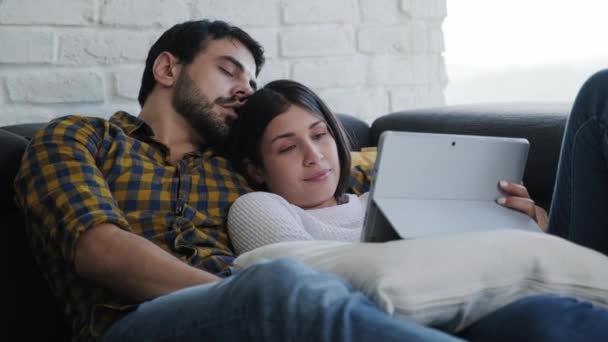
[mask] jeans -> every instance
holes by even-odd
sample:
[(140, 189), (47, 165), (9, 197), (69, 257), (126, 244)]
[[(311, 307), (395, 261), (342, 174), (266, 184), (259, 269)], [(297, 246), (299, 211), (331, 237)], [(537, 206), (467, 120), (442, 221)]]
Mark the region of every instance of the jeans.
[(479, 341), (506, 342), (510, 341), (525, 342), (575, 342), (579, 341), (583, 342), (608, 341), (608, 311), (593, 306), (589, 303), (570, 298), (551, 295), (539, 295), (524, 298), (510, 304), (483, 318), (464, 331), (462, 336), (470, 341)]
[(348, 283), (335, 276), (316, 271), (298, 262), (287, 260), (277, 260), (252, 266), (216, 283), (186, 288), (144, 303), (111, 326), (103, 341), (316, 341), (458, 341), (459, 339), (433, 329), (393, 318), (377, 307), (363, 294), (354, 290)]
[(457, 338), (434, 329), (394, 318), (377, 308), (369, 299), (338, 277), (316, 271), (298, 262), (285, 259), (254, 265), (217, 283), (187, 288), (142, 304), (138, 308), (115, 323), (106, 333), (104, 341), (334, 341), (458, 341), (462, 338), (472, 341), (570, 341), (608, 341), (608, 311), (571, 299), (554, 296), (536, 296), (517, 301), (500, 309), (477, 322)]
[(587, 80), (578, 93), (565, 129), (555, 186), (549, 217), (549, 232), (581, 245), (591, 248), (608, 255), (608, 91), (608, 69), (597, 73)]

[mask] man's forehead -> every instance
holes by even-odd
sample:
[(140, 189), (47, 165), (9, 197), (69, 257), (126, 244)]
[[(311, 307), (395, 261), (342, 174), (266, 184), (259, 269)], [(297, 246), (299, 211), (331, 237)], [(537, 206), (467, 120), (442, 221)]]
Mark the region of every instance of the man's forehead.
[(245, 45), (238, 40), (233, 38), (223, 38), (209, 41), (203, 52), (204, 57), (209, 57), (213, 60), (224, 60), (235, 64), (243, 69), (251, 78), (255, 79), (256, 69), (256, 64), (253, 55)]

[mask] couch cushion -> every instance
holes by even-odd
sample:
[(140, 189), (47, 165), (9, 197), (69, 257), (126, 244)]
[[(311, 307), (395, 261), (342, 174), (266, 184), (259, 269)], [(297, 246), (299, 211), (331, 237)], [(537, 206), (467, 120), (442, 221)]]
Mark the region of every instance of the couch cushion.
[(235, 261), (236, 268), (246, 268), (256, 263), (281, 258), (294, 258), (323, 271), (336, 274), (346, 280), (395, 317), (438, 328), (450, 332), (459, 332), (485, 315), (524, 297), (542, 294), (552, 294), (578, 298), (606, 308), (608, 304), (608, 259), (605, 255), (550, 234), (529, 232), (518, 230), (499, 230), (494, 231), (453, 234), (433, 238), (398, 240), (383, 243), (326, 241), (286, 241), (264, 246), (240, 255)]
[(499, 103), (441, 107), (392, 113), (378, 119), (372, 124), (371, 131), (372, 144), (376, 145), (380, 134), (386, 130), (496, 136), (527, 138), (530, 142), (529, 158), (524, 177), (524, 182), (528, 187), (529, 191), (538, 204), (548, 210), (551, 200), (564, 127), (571, 105), (566, 103)]

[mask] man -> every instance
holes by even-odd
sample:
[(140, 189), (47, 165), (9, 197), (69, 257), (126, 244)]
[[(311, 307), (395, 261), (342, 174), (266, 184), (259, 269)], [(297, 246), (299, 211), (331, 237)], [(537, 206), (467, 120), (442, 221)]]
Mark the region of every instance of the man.
[[(368, 341), (373, 340), (452, 341), (458, 339), (435, 330), (392, 318), (339, 278), (317, 272), (293, 261), (278, 261), (257, 265), (232, 275), (230, 266), (234, 258), (225, 227), (226, 210), (238, 196), (250, 190), (244, 179), (215, 151), (225, 140), (237, 109), (256, 88), (255, 79), (264, 61), (261, 47), (244, 32), (223, 22), (197, 21), (179, 24), (166, 31), (152, 47), (147, 58), (139, 99), (143, 109), (137, 118), (120, 111), (109, 120), (72, 116), (55, 119), (32, 140), (15, 181), (17, 201), (26, 218), (34, 252), (54, 295), (63, 303), (76, 340), (138, 341), (159, 340), (282, 341)], [(512, 309), (499, 310), (501, 322), (523, 317), (529, 306), (545, 302), (542, 298)], [(555, 318), (543, 312), (533, 317), (547, 322), (553, 324)], [(471, 335), (484, 339), (484, 329), (472, 329)], [(545, 326), (535, 321), (533, 326), (541, 328)]]

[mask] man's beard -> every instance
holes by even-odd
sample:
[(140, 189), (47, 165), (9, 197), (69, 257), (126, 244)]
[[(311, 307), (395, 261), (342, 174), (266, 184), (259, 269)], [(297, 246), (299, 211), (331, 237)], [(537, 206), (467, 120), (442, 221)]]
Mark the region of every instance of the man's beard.
[(213, 111), (214, 104), (228, 103), (231, 99), (221, 97), (212, 102), (203, 94), (201, 90), (184, 71), (178, 78), (176, 82), (172, 99), (172, 104), (177, 113), (181, 115), (191, 127), (193, 131), (204, 144), (214, 147), (221, 147), (227, 140), (233, 119), (230, 117), (223, 118), (221, 114)]

